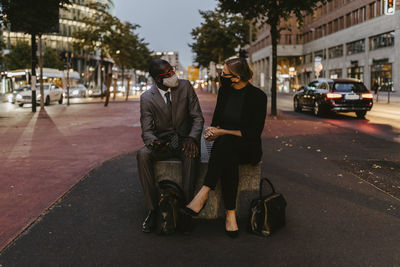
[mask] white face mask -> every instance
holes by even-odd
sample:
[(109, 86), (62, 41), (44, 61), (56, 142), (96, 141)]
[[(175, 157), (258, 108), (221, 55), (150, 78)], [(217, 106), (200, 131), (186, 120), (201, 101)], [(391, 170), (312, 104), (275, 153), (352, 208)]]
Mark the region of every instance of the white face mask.
[(176, 87), (179, 85), (179, 80), (176, 74), (174, 74), (174, 75), (168, 78), (164, 78), (163, 81), (163, 85), (164, 85), (171, 88)]

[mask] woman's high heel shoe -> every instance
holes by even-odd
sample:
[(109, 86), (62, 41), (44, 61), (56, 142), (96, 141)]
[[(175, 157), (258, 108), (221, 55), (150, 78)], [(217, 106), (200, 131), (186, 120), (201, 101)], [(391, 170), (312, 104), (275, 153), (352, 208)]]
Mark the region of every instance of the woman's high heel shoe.
[(231, 238), (235, 239), (236, 238), (239, 236), (239, 230), (231, 231), (229, 231), (225, 229), (225, 233)]
[(200, 210), (199, 212), (196, 212), (186, 206), (183, 209), (182, 207), (182, 212), (187, 215), (193, 217), (197, 217), (204, 208), (206, 206), (207, 202), (207, 200), (206, 200), (203, 205), (203, 206)]

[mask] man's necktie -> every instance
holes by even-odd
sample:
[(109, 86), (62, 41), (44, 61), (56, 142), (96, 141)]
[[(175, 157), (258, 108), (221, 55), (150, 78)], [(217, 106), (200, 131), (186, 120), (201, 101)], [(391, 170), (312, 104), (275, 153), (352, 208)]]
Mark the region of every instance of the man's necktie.
[(170, 96), (170, 92), (167, 92), (164, 94), (167, 102), (167, 106), (172, 120), (172, 104)]

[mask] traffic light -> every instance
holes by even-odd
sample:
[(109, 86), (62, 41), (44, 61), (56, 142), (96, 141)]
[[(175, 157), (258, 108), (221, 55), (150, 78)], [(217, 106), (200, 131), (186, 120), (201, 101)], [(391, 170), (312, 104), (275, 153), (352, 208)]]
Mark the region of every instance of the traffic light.
[(396, 6), (395, 0), (385, 0), (384, 5), (385, 14), (388, 15), (394, 15), (395, 11), (395, 4)]

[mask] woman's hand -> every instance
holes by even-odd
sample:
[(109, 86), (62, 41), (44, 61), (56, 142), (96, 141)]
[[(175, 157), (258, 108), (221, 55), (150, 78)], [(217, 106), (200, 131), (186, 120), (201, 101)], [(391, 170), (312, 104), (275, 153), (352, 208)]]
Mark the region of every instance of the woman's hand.
[(210, 127), (206, 128), (206, 134), (204, 136), (205, 139), (209, 141), (213, 141), (219, 137), (220, 136), (224, 135), (225, 133), (224, 129), (222, 129), (218, 126), (216, 127)]

